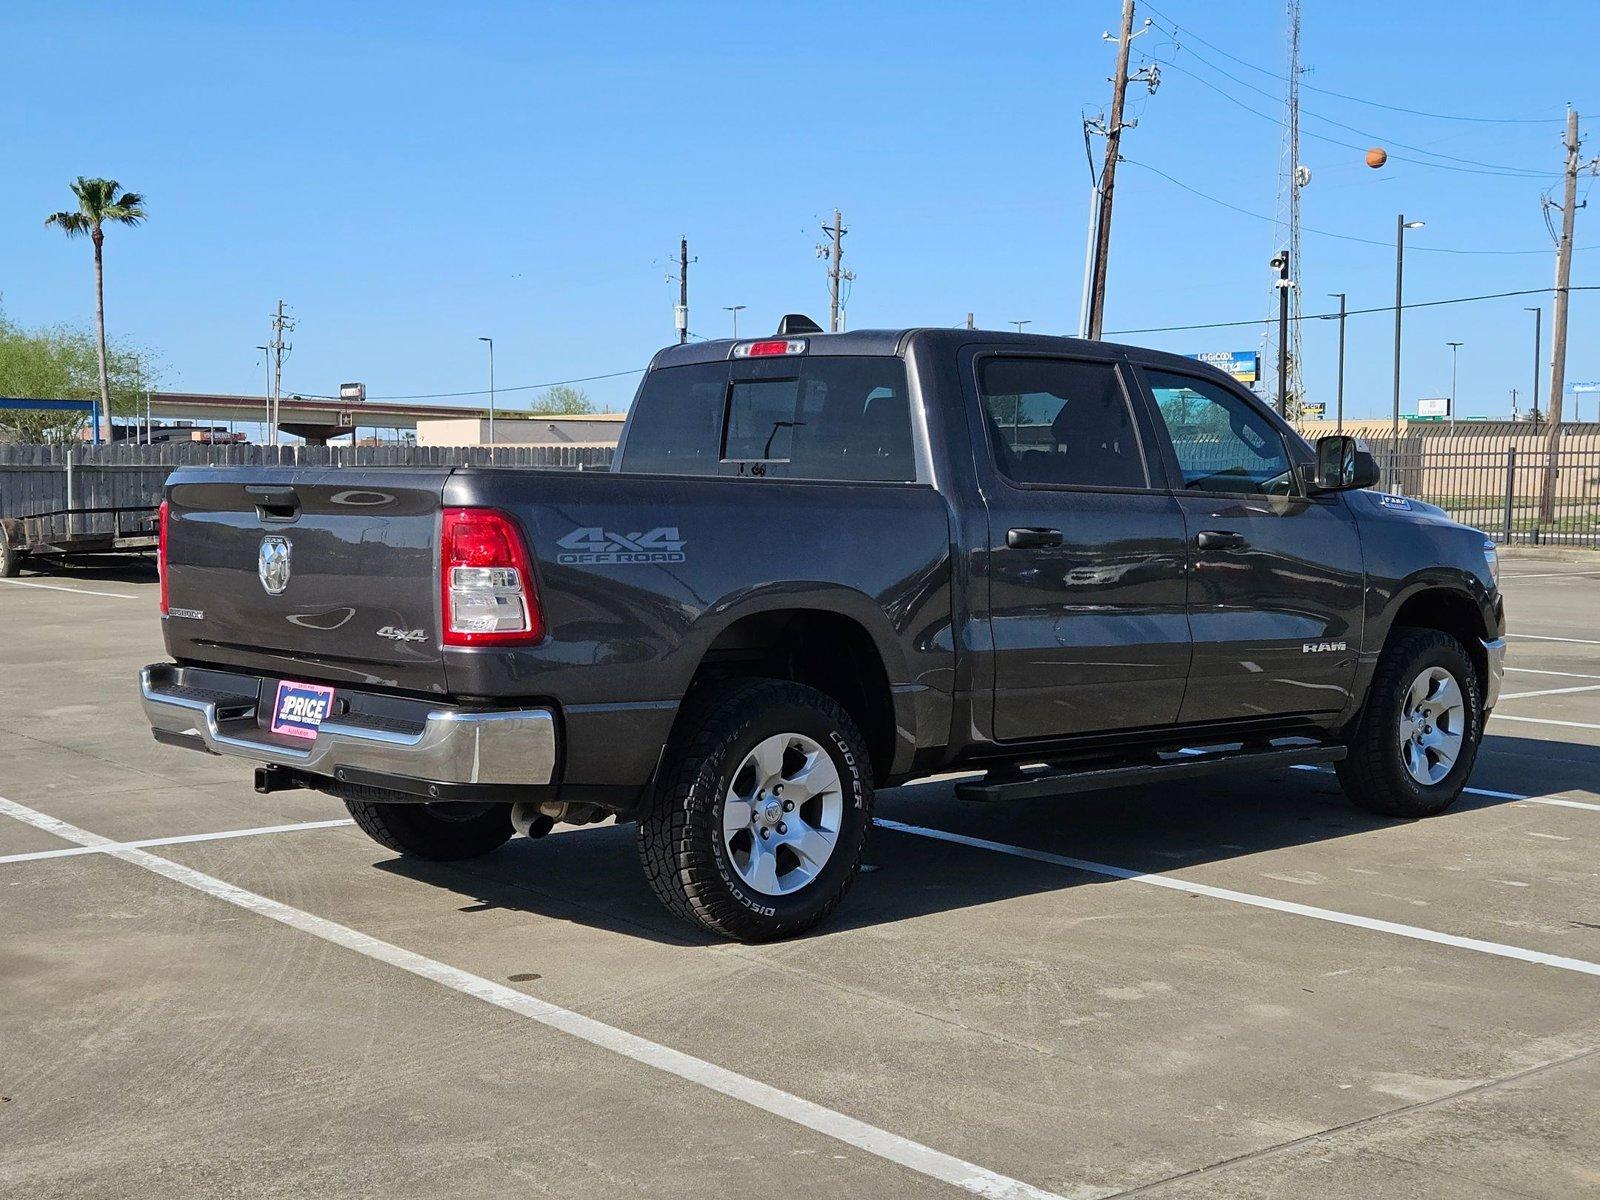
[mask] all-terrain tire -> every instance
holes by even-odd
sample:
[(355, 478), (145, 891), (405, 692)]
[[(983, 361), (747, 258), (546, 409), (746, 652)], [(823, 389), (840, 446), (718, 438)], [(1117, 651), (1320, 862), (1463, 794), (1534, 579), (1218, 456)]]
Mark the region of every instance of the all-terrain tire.
[(513, 834), (509, 804), (385, 802), (389, 792), (346, 784), (339, 793), (356, 824), (376, 842), (403, 855), (437, 861), (462, 860), (482, 856), (504, 844)]
[[(873, 796), (870, 760), (861, 734), (845, 710), (827, 695), (791, 681), (748, 678), (715, 685), (692, 700), (673, 736), (649, 808), (639, 823), (637, 843), (647, 881), (669, 911), (720, 936), (746, 942), (768, 941), (798, 934), (826, 919), (840, 904), (858, 874), (871, 819)], [(741, 874), (740, 863), (724, 832), (724, 805), (758, 744), (790, 734), (825, 751), (837, 773), (838, 827), (831, 853), (812, 879), (786, 894), (763, 893)]]
[[(1403, 627), (1393, 630), (1375, 671), (1365, 706), (1349, 741), (1349, 754), (1335, 769), (1347, 795), (1356, 806), (1381, 816), (1420, 818), (1441, 813), (1457, 799), (1473, 767), (1481, 738), (1484, 718), (1479, 679), (1465, 647), (1455, 638), (1439, 630)], [(1425, 672), (1440, 667), (1456, 680), (1464, 702), (1460, 750), (1447, 773), (1434, 783), (1423, 783), (1407, 769), (1402, 724), (1410, 690)]]

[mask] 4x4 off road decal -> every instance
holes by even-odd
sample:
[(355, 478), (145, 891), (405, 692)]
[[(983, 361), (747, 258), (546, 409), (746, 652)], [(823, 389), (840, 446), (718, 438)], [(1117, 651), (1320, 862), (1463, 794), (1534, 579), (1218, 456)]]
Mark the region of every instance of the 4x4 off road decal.
[(598, 527), (581, 527), (558, 540), (562, 552), (557, 555), (557, 563), (577, 565), (604, 564), (644, 564), (677, 563), (685, 561), (683, 550), (686, 544), (677, 527), (660, 527), (644, 532), (621, 534)]

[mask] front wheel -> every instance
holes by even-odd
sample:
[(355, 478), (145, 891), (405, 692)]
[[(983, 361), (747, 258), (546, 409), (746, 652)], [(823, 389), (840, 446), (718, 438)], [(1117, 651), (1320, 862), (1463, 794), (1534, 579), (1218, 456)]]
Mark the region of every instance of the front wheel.
[(651, 808), (638, 825), (638, 847), (649, 884), (668, 909), (714, 933), (745, 942), (767, 941), (799, 933), (825, 919), (839, 904), (856, 877), (870, 824), (872, 793), (867, 753), (856, 725), (835, 701), (814, 689), (782, 680), (743, 680), (717, 686), (698, 698), (675, 734)]
[(1437, 630), (1406, 628), (1394, 631), (1375, 672), (1368, 699), (1349, 747), (1349, 756), (1336, 767), (1345, 792), (1358, 807), (1385, 816), (1417, 818), (1437, 814), (1457, 799), (1473, 766), (1481, 739), (1483, 718), (1477, 675), (1464, 647), (1454, 637)]

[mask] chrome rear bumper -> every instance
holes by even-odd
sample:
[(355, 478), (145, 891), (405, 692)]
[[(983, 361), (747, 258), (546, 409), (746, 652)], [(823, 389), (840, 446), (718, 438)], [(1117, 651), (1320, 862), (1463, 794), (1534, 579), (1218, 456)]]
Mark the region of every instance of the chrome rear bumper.
[[(351, 712), (322, 723), (314, 740), (294, 745), (292, 739), (270, 734), (257, 717), (262, 681), (252, 676), (213, 671), (188, 671), (168, 662), (143, 667), (140, 683), (143, 705), (153, 730), (167, 739), (194, 738), (195, 748), (334, 778), (343, 769), (444, 784), (493, 785), (542, 785), (554, 780), (557, 749), (554, 713), (545, 708), (477, 711), (416, 700), (414, 720)], [(340, 696), (358, 700), (363, 694), (340, 688)]]

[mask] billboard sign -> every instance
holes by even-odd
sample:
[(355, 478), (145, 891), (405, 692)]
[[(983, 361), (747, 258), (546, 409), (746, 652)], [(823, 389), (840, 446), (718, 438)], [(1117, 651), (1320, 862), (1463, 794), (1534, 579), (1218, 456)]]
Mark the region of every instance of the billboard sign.
[(1571, 390), (1575, 393), (1593, 393), (1600, 392), (1600, 381), (1591, 381), (1587, 382), (1576, 382), (1571, 385)]
[(1320, 402), (1312, 403), (1308, 402), (1303, 405), (1301, 411), (1304, 418), (1311, 419), (1321, 419), (1325, 417), (1326, 413), (1326, 404)]
[(339, 390), (339, 399), (347, 401), (364, 402), (366, 398), (365, 384), (359, 382), (341, 383)]
[(1260, 378), (1260, 351), (1246, 350), (1248, 351), (1208, 352), (1187, 355), (1187, 357), (1206, 363), (1232, 376), (1236, 381), (1247, 384), (1258, 382)]
[(1420, 398), (1417, 403), (1417, 416), (1440, 417), (1448, 416), (1450, 404), (1448, 397), (1438, 397), (1436, 398)]

